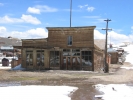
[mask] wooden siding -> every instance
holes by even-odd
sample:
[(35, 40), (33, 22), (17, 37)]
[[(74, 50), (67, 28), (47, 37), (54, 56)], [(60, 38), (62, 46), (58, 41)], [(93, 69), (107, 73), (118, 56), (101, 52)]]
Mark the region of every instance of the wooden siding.
[(117, 64), (118, 62), (118, 52), (109, 52), (109, 53), (111, 56), (111, 64)]
[(47, 40), (45, 39), (28, 39), (26, 40), (22, 40), (22, 46), (33, 47), (47, 47)]
[(103, 56), (103, 52), (100, 52), (95, 50), (94, 53), (94, 71), (101, 71), (103, 69), (104, 65), (103, 66), (104, 62), (103, 64), (104, 59)]
[[(44, 65), (42, 69), (50, 69), (50, 67), (53, 68), (50, 65), (50, 51), (59, 51), (60, 55), (60, 63), (58, 67), (58, 69), (61, 69), (62, 67), (63, 61), (65, 57), (66, 61), (69, 57), (71, 61), (69, 66), (65, 65), (69, 68), (69, 67), (73, 67), (69, 69), (76, 70), (82, 70), (97, 71), (103, 68), (103, 54), (102, 50), (95, 45), (94, 44), (94, 30), (95, 26), (91, 26), (93, 27), (71, 27), (73, 28), (67, 27), (62, 28), (60, 27), (53, 27), (55, 28), (50, 27), (46, 28), (48, 29), (48, 38), (46, 39), (28, 39), (22, 40), (22, 66), (26, 68), (27, 69), (31, 69), (36, 70), (41, 68), (37, 67), (37, 50), (44, 50)], [(63, 56), (62, 51), (63, 53), (63, 49), (68, 49), (68, 48), (72, 50), (73, 49), (79, 49), (80, 51), (80, 53), (85, 50), (86, 51), (91, 50), (92, 52), (92, 66), (85, 67), (81, 65), (82, 61), (81, 55), (79, 55), (80, 61), (79, 67), (77, 67), (78, 63), (77, 62), (77, 58), (74, 56)], [(28, 50), (32, 50), (33, 52), (33, 65), (30, 66), (26, 66), (26, 51)], [(70, 46), (67, 45), (67, 38), (68, 36), (72, 36), (72, 45)], [(75, 62), (73, 64), (72, 58), (75, 58)], [(76, 64), (76, 68), (75, 66)]]
[[(66, 48), (72, 48), (76, 47), (79, 48), (90, 47), (94, 47), (94, 27), (92, 28), (93, 27), (89, 28), (88, 27), (86, 28), (47, 28), (48, 30), (48, 45), (55, 47)], [(67, 45), (67, 38), (68, 36), (72, 36), (73, 40), (72, 38), (72, 45), (70, 46)]]

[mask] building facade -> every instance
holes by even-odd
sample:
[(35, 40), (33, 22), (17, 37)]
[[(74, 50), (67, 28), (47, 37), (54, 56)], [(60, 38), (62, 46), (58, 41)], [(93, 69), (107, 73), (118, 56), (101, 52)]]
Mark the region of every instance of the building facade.
[(47, 27), (48, 33), (48, 38), (36, 39), (23, 39), (22, 42), (21, 51), (22, 51), (21, 55), (22, 59), (22, 67), (26, 68), (28, 70), (41, 70), (50, 69), (55, 70), (53, 69), (64, 70), (78, 70), (95, 71), (100, 70), (103, 66), (103, 52), (98, 46), (94, 44), (94, 32), (95, 26), (90, 26), (86, 27)]

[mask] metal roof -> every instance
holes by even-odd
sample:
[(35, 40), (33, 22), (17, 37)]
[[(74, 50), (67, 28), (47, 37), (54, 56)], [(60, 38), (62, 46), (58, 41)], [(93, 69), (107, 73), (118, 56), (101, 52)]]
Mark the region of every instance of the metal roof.
[(12, 50), (13, 48), (13, 46), (1, 46), (0, 49), (3, 50)]

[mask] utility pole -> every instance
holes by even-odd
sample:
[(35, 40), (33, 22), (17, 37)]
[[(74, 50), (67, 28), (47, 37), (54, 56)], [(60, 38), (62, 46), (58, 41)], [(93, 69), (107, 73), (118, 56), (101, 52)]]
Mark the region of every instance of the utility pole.
[(70, 26), (71, 28), (71, 23), (72, 11), (72, 0), (70, 0)]
[(106, 35), (105, 48), (105, 57), (104, 61), (105, 60), (104, 64), (105, 68), (104, 66), (104, 72), (107, 73), (109, 72), (109, 66), (107, 62), (107, 40), (108, 30), (112, 30), (113, 29), (108, 29), (108, 22), (112, 20), (109, 19), (105, 19), (107, 20), (103, 20), (107, 22), (106, 27), (106, 29), (102, 29), (102, 30), (106, 30)]

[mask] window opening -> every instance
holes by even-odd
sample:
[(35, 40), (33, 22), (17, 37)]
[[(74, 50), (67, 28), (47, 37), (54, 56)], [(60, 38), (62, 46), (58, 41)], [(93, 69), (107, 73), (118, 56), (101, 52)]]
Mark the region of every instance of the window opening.
[(33, 65), (33, 51), (26, 51), (26, 65), (28, 66)]
[(73, 49), (72, 52), (72, 56), (80, 56), (80, 49)]
[(44, 66), (44, 50), (37, 50), (37, 66)]
[(71, 46), (72, 44), (72, 36), (68, 36), (67, 39), (68, 45)]
[(92, 66), (92, 52), (90, 51), (82, 51), (82, 66)]
[(63, 49), (63, 56), (71, 56), (71, 50), (69, 49)]
[(50, 66), (58, 66), (60, 63), (59, 51), (50, 51)]

